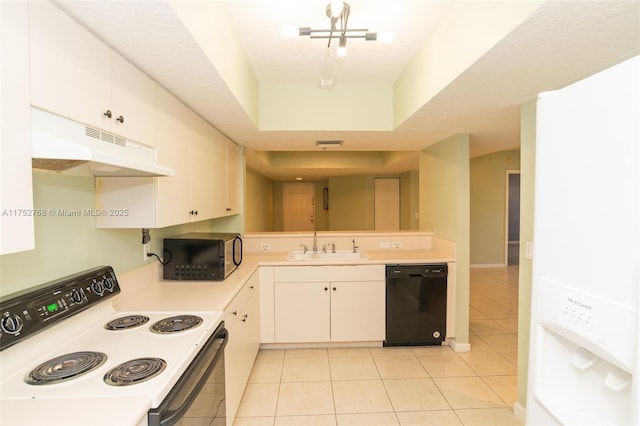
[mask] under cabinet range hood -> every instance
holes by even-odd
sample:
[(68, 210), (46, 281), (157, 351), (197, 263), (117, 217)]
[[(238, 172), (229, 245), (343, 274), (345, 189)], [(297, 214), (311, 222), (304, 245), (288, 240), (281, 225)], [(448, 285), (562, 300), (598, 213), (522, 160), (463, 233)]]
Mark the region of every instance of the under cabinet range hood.
[(123, 177), (140, 176), (174, 176), (174, 170), (168, 167), (155, 162), (155, 148), (79, 123), (40, 109), (32, 107), (31, 112), (32, 138), (32, 164), (34, 168), (58, 171), (63, 171), (85, 163), (90, 165), (92, 172), (95, 176), (119, 176)]

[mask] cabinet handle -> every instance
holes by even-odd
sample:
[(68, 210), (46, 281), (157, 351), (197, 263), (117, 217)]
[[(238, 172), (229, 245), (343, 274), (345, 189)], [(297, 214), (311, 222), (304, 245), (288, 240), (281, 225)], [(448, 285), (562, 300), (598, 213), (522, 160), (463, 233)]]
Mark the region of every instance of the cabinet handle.
[(332, 288), (334, 292), (335, 291), (338, 289), (335, 287)]
[(250, 286), (249, 288), (253, 290), (254, 288), (254, 286)]
[(242, 322), (246, 322), (248, 317), (248, 314), (245, 314), (242, 319)]
[(122, 115), (120, 116), (115, 120), (121, 123), (125, 122), (124, 121), (124, 119)]
[(111, 110), (108, 110), (102, 114), (109, 118), (112, 118), (112, 114)]
[(226, 208), (226, 212), (227, 211), (229, 212), (233, 210), (230, 208)]
[(324, 287), (324, 291), (328, 291), (328, 287)]
[(235, 316), (237, 316), (238, 311), (237, 313), (237, 311), (233, 311), (232, 314)]
[(198, 211), (196, 210), (192, 210), (188, 213), (192, 216), (196, 216), (198, 215)]

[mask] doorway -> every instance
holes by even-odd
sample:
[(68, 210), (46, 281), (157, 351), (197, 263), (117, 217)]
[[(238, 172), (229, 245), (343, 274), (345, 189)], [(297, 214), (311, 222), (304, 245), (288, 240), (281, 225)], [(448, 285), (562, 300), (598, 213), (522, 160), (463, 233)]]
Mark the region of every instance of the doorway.
[(313, 183), (283, 183), (283, 231), (313, 231), (315, 228), (315, 206), (314, 193), (315, 189)]
[(400, 178), (374, 178), (374, 229), (384, 231), (394, 231), (400, 229)]
[(519, 264), (520, 234), (520, 171), (507, 170), (507, 199), (506, 206), (507, 210), (506, 215), (506, 230), (505, 235), (506, 239), (505, 262), (507, 266)]

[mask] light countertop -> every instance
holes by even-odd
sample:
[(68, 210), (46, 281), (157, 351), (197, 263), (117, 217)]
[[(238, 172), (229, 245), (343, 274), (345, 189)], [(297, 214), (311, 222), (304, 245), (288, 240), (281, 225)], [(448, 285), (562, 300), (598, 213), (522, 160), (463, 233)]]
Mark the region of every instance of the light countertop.
[(116, 309), (124, 311), (144, 310), (201, 311), (223, 311), (246, 282), (257, 270), (259, 266), (300, 266), (352, 265), (395, 264), (455, 262), (454, 258), (435, 250), (381, 250), (377, 251), (366, 251), (369, 259), (347, 260), (313, 260), (293, 261), (287, 260), (287, 252), (253, 252), (244, 254), (242, 264), (223, 281), (170, 281), (161, 279), (161, 267), (156, 263), (143, 268), (154, 267), (155, 271), (147, 275), (143, 280), (146, 285), (137, 291), (125, 291), (128, 285), (140, 286), (139, 282), (131, 283), (131, 281), (141, 281), (137, 273), (133, 278), (128, 273), (118, 277), (123, 293), (114, 303)]

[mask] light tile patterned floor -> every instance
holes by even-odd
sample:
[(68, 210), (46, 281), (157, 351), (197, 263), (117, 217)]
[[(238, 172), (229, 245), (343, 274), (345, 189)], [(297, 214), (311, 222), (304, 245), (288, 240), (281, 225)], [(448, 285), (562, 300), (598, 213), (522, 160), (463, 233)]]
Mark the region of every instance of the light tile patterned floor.
[(260, 350), (235, 421), (235, 426), (254, 425), (401, 425), (521, 425), (513, 415), (517, 384), (516, 368), (517, 352), (518, 267), (471, 269), (470, 314), (470, 337), (472, 352), (455, 354), (449, 347), (367, 348)]

